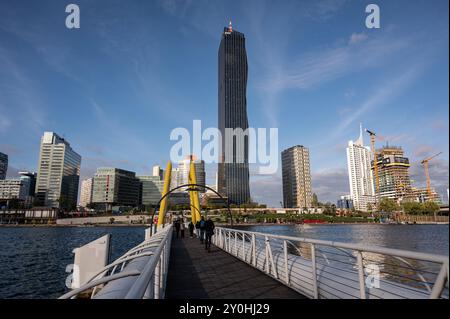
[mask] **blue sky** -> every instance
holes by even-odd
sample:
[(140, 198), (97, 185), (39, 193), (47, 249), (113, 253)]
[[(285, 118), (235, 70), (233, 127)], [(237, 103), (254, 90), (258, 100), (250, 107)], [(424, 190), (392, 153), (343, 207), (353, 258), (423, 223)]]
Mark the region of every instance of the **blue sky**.
[[(358, 138), (360, 122), (380, 135), (379, 146), (387, 142), (402, 146), (412, 163), (411, 176), (417, 186), (424, 186), (424, 175), (419, 163), (421, 159), (438, 151), (444, 152), (430, 164), (432, 182), (446, 201), (448, 184), (449, 125), (448, 60), (449, 49), (448, 18), (448, 1), (376, 1), (381, 11), (381, 29), (365, 28), (365, 7), (371, 1), (292, 1), (244, 0), (240, 1), (172, 0), (150, 1), (71, 1), (81, 8), (81, 29), (70, 30), (65, 27), (65, 1), (4, 1), (0, 1), (0, 151), (10, 154), (9, 176), (14, 176), (18, 169), (36, 170), (40, 137), (44, 131), (54, 131), (68, 139), (74, 149), (82, 155), (82, 178), (91, 176), (99, 166), (113, 166), (133, 170), (140, 174), (149, 173), (154, 163), (165, 166), (173, 141), (169, 140), (170, 131), (176, 127), (191, 128), (193, 119), (201, 119), (203, 127), (217, 126), (217, 53), (222, 29), (232, 19), (234, 28), (245, 34), (249, 64), (248, 101), (249, 124), (253, 127), (279, 127), (279, 151), (299, 143), (310, 148), (313, 189), (319, 196), (319, 200), (335, 202), (338, 196), (349, 192), (345, 149), (348, 140)], [(278, 206), (281, 199), (281, 167), (274, 176), (251, 176), (251, 189), (253, 200)], [(214, 183), (215, 166), (209, 166), (207, 175), (208, 183)]]

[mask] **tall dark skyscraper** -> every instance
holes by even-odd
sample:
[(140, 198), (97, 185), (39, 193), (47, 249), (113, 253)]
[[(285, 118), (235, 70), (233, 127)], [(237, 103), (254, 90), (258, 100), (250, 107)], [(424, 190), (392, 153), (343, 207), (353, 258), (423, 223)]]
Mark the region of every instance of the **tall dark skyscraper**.
[(8, 167), (8, 155), (1, 152), (0, 153), (0, 180), (4, 180), (6, 178)]
[[(226, 128), (233, 129), (240, 128), (245, 131), (248, 127), (247, 108), (246, 93), (248, 69), (244, 34), (233, 30), (230, 22), (229, 28), (224, 28), (221, 40), (218, 56), (219, 60), (218, 99), (218, 106), (219, 110), (218, 121), (219, 129), (222, 135), (222, 141), (218, 169), (218, 192), (227, 196), (230, 203), (237, 204), (250, 203), (249, 175), (248, 156), (248, 135), (243, 137), (242, 141), (235, 137), (231, 138), (226, 138)], [(243, 150), (242, 154), (237, 150)]]

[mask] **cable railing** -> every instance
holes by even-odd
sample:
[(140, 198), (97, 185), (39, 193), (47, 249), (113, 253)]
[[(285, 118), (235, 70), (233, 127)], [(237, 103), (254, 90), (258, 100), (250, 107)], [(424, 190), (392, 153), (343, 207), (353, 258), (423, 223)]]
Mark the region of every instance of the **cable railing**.
[(95, 299), (159, 299), (164, 298), (169, 262), (170, 248), (173, 230), (173, 226), (169, 224), (164, 227), (159, 229), (153, 236), (147, 238), (143, 242), (129, 250), (125, 254), (96, 273), (80, 287), (72, 290), (58, 298), (62, 299), (90, 298)]
[(217, 227), (212, 241), (215, 245), (309, 298), (329, 298), (396, 299), (449, 298), (449, 257), (445, 256), (381, 247), (286, 236)]

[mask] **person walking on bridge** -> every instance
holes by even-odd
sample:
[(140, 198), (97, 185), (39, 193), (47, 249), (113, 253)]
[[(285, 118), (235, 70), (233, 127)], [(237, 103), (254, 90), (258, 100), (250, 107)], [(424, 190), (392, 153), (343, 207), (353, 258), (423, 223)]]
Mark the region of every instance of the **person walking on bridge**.
[(211, 218), (207, 218), (209, 219), (205, 222), (205, 249), (207, 249), (209, 253), (210, 251), (211, 241), (212, 237), (214, 234), (214, 230), (215, 226), (213, 220), (212, 222)]
[(197, 238), (200, 238), (200, 221), (197, 221), (195, 225), (196, 233)]
[(185, 232), (185, 223), (183, 219), (182, 219), (180, 223), (181, 237), (182, 238), (184, 238)]
[(180, 222), (178, 218), (174, 223), (175, 228), (176, 232), (176, 238), (179, 238), (180, 228)]
[(204, 216), (202, 216), (200, 222), (200, 240), (201, 244), (203, 244), (205, 237), (205, 223), (206, 223), (204, 219)]
[(190, 237), (191, 238), (193, 238), (194, 226), (195, 225), (191, 222), (193, 221), (191, 221), (188, 226)]

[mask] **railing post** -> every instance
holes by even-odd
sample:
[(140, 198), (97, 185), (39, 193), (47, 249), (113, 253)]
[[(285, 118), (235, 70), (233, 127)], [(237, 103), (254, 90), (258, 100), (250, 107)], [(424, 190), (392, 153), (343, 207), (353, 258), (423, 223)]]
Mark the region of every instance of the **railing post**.
[(357, 251), (356, 253), (357, 255), (357, 262), (359, 279), (360, 293), (360, 298), (362, 299), (366, 299), (365, 283), (364, 272), (364, 268), (362, 255), (361, 251)]
[(255, 268), (257, 264), (256, 261), (256, 239), (255, 234), (252, 234), (252, 249), (251, 247), (252, 255), (252, 263)]
[(445, 282), (447, 278), (448, 281), (448, 267), (449, 266), (444, 263), (441, 268), (430, 295), (430, 299), (435, 299), (439, 298), (445, 286)]
[(227, 248), (228, 243), (228, 239), (227, 234), (228, 233), (225, 229), (224, 234), (224, 249), (225, 251), (229, 250)]
[[(274, 277), (278, 279), (278, 274), (277, 269), (274, 262), (273, 258), (272, 249), (271, 251), (270, 241), (267, 236), (265, 237), (266, 241), (266, 247), (268, 259), (268, 263), (270, 260), (270, 265), (274, 274)], [(268, 272), (270, 275), (270, 268), (268, 268)]]
[(160, 294), (161, 272), (161, 260), (160, 258), (156, 266), (154, 278), (154, 293), (155, 299), (159, 299), (160, 298)]
[(289, 281), (288, 266), (288, 258), (287, 247), (287, 243), (285, 239), (283, 242), (284, 261), (285, 281), (288, 286), (289, 285)]
[(266, 267), (266, 271), (269, 275), (270, 273), (269, 256), (269, 241), (267, 236), (265, 236), (265, 251)]
[(144, 299), (154, 299), (154, 282), (155, 276), (153, 275), (148, 285), (144, 295)]
[(234, 246), (235, 256), (238, 256), (237, 245), (237, 234), (238, 233), (234, 232)]
[(311, 249), (311, 260), (312, 264), (313, 288), (314, 299), (318, 299), (319, 298), (317, 280), (317, 275), (316, 262), (315, 249), (315, 245), (311, 243), (310, 245)]
[(246, 261), (245, 246), (245, 233), (242, 233), (242, 258), (244, 261), (245, 263)]

